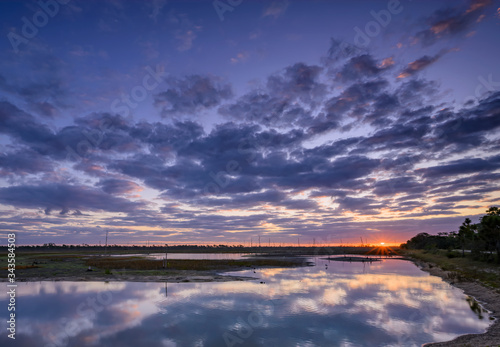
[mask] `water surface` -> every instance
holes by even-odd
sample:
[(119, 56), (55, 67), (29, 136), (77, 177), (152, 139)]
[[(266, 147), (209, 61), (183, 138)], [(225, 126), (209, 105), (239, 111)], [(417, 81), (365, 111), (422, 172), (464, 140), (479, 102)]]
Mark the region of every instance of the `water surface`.
[[(419, 346), (425, 342), (450, 340), (461, 334), (483, 332), (490, 323), (488, 313), (480, 310), (458, 289), (420, 270), (411, 262), (393, 259), (370, 263), (331, 262), (315, 256), (316, 266), (303, 268), (267, 269), (240, 271), (234, 274), (259, 277), (253, 281), (208, 283), (48, 282), (19, 283), (17, 302), (18, 325), (16, 346), (146, 346), (151, 347), (182, 346)], [(12, 345), (6, 334), (6, 320), (2, 319), (0, 335), (0, 345)], [(7, 307), (7, 295), (3, 292), (0, 296), (0, 307)]]

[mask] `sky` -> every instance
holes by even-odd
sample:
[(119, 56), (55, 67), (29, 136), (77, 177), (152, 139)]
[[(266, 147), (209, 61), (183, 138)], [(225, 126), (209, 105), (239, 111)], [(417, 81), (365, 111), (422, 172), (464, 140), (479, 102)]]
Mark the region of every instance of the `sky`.
[(256, 244), (258, 239), (275, 244), (318, 244), (403, 242), (420, 232), (434, 233), (455, 231), (467, 216), (476, 223), (488, 207), (500, 204), (500, 70), (500, 1), (487, 0), (457, 1), (280, 1), (218, 0), (214, 1), (120, 0), (101, 1), (45, 0), (40, 1), (0, 1), (0, 231), (17, 234), (17, 244), (99, 244), (108, 232), (111, 244)]

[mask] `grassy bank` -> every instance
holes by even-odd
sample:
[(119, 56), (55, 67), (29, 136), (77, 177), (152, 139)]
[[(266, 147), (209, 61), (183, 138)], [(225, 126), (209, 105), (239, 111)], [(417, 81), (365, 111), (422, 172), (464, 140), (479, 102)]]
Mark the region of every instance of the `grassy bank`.
[(445, 271), (451, 272), (448, 275), (450, 280), (461, 282), (469, 282), (478, 281), (485, 286), (494, 289), (500, 293), (500, 265), (493, 263), (487, 263), (475, 260), (469, 255), (462, 257), (460, 252), (456, 251), (436, 250), (432, 251), (416, 250), (407, 250), (403, 254), (411, 258), (429, 263), (433, 266), (437, 266)]

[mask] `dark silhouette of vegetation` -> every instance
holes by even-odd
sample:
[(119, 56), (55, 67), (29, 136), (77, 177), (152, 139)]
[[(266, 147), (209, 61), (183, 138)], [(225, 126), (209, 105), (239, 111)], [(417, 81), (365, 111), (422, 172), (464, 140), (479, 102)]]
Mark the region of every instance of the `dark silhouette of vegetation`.
[(476, 260), (492, 261), (493, 257), (493, 252), (496, 252), (496, 261), (500, 264), (500, 209), (497, 207), (490, 207), (484, 216), (480, 218), (480, 222), (472, 225), (472, 221), (467, 217), (457, 231), (453, 231), (448, 233), (442, 232), (437, 235), (431, 235), (427, 233), (420, 233), (400, 246), (401, 248), (408, 249), (422, 249), (430, 251), (434, 249), (444, 249), (449, 250), (448, 257), (454, 257), (457, 252), (451, 252), (455, 249), (461, 249), (461, 256), (465, 257), (467, 251)]
[(94, 258), (86, 260), (85, 264), (94, 267), (104, 269), (120, 269), (143, 270), (159, 270), (163, 269), (176, 270), (196, 270), (201, 271), (227, 269), (230, 268), (253, 267), (274, 266), (278, 267), (283, 266), (299, 266), (305, 263), (301, 257), (294, 260), (266, 259), (232, 260), (204, 260), (182, 259), (175, 259), (169, 260), (166, 268), (162, 260), (136, 259), (132, 257), (125, 259), (106, 257), (108, 258)]
[[(168, 245), (168, 248), (164, 245), (108, 245), (106, 250), (105, 246), (84, 244), (78, 245), (58, 245), (51, 243), (42, 245), (16, 245), (16, 251), (20, 253), (31, 254), (36, 254), (40, 253), (47, 254), (93, 254), (97, 255), (114, 254), (122, 254), (171, 253), (256, 253), (274, 256), (303, 255), (323, 255), (346, 254), (365, 254), (369, 251), (375, 249), (372, 245), (356, 246), (257, 246), (248, 247), (241, 245)], [(0, 255), (8, 252), (8, 246), (0, 246)], [(392, 253), (396, 254), (398, 247), (392, 247)]]

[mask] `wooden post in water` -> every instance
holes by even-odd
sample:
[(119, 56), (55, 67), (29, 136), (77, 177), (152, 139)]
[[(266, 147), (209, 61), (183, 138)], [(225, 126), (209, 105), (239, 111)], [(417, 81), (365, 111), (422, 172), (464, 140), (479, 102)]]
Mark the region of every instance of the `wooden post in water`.
[(168, 244), (165, 244), (166, 249), (165, 250), (165, 254), (166, 256), (165, 255), (164, 266), (162, 266), (166, 269), (168, 265)]
[(107, 254), (107, 250), (108, 236), (108, 230), (106, 230), (106, 236), (105, 251), (105, 257)]

